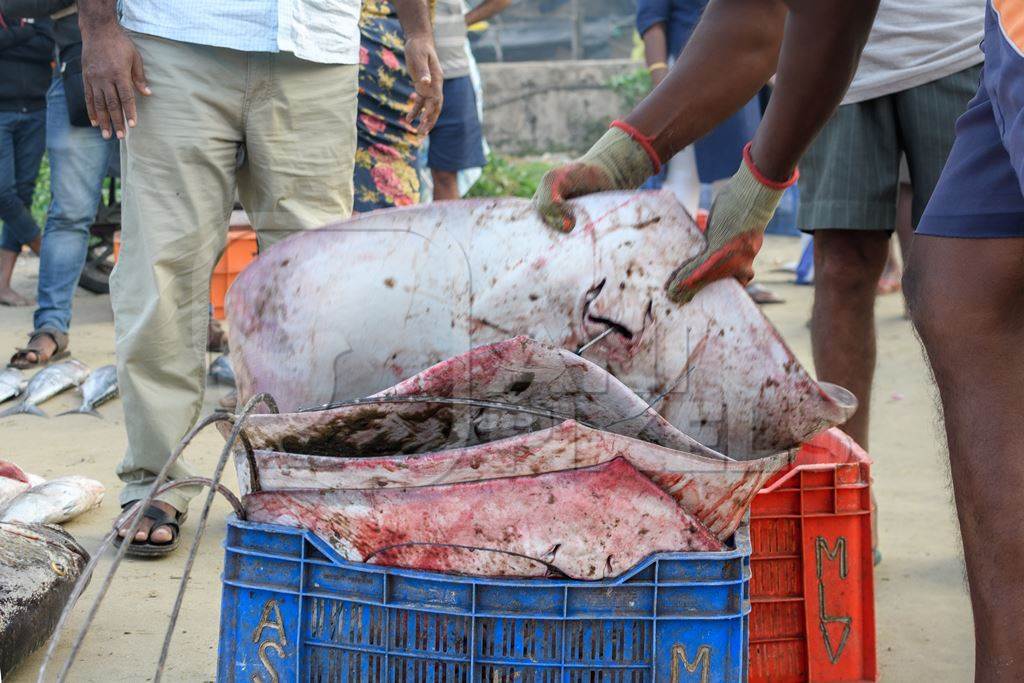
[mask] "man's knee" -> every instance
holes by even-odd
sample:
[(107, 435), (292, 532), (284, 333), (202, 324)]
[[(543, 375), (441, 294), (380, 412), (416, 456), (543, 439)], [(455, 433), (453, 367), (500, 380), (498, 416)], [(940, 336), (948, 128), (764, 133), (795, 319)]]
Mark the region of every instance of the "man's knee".
[(839, 288), (847, 294), (849, 290), (859, 288), (873, 292), (886, 261), (889, 251), (889, 233), (880, 231), (823, 230), (815, 232), (815, 279), (822, 285)]
[(459, 199), (457, 172), (444, 171), (432, 169), (432, 176), (434, 184), (434, 200)]
[(903, 288), (911, 320), (930, 354), (944, 349), (965, 351), (983, 348), (986, 341), (1021, 332), (1022, 311), (1018, 302), (1020, 294), (1015, 284), (1019, 281), (1019, 272), (1005, 270), (998, 261), (991, 262), (987, 269), (981, 266), (971, 271), (970, 278), (944, 267), (943, 262), (928, 257), (925, 249), (915, 252), (921, 241), (915, 241), (903, 280)]

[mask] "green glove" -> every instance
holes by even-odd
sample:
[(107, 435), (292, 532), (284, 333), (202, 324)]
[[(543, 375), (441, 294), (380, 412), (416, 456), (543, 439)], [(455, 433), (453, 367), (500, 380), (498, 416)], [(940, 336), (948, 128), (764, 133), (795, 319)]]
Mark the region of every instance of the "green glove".
[(705, 286), (711, 282), (729, 277), (735, 277), (745, 284), (753, 278), (753, 261), (762, 244), (764, 232), (786, 188), (795, 183), (799, 173), (795, 171), (790, 179), (780, 183), (765, 178), (755, 167), (751, 158), (749, 143), (744, 150), (743, 163), (712, 203), (705, 232), (706, 246), (702, 253), (680, 266), (671, 276), (666, 288), (671, 299), (679, 303), (687, 303)]
[(580, 158), (551, 170), (544, 175), (533, 198), (533, 202), (548, 225), (557, 230), (570, 232), (576, 223), (571, 210), (565, 202), (572, 198), (596, 192), (637, 188), (649, 177), (660, 170), (661, 164), (648, 139), (627, 124), (616, 121), (602, 137)]

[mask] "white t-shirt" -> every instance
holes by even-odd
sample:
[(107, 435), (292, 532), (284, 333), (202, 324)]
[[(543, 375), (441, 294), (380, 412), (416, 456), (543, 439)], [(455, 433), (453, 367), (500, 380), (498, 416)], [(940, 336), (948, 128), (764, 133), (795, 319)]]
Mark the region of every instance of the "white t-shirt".
[(986, 0), (881, 0), (876, 18), (854, 79), (842, 103), (847, 104), (871, 99), (912, 88), (939, 79), (983, 62), (980, 44), (983, 35)]

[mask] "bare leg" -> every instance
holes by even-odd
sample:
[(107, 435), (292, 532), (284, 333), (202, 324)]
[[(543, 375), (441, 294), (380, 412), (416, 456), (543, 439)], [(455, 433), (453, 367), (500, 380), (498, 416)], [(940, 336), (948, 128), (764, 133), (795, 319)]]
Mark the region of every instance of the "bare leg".
[(1024, 484), (1024, 435), (1019, 414), (1024, 404), (1024, 355), (1020, 352), (1024, 343), (1024, 239), (958, 239), (916, 235), (904, 284), (913, 320), (923, 342), (934, 373), (943, 407), (953, 483), (973, 607), (976, 642), (976, 681), (983, 683), (1024, 681), (1024, 593), (1019, 580), (1024, 562), (1024, 506), (1020, 500)]
[(910, 248), (915, 228), (912, 217), (913, 195), (912, 186), (908, 183), (901, 183), (898, 189), (897, 200), (896, 233), (904, 266), (909, 262)]
[(877, 287), (877, 292), (880, 296), (898, 292), (901, 287), (902, 270), (894, 248), (893, 240), (890, 239), (887, 249), (887, 259)]
[(450, 200), (459, 199), (460, 195), (458, 190), (457, 175), (455, 172), (431, 169), (434, 187), (433, 194), (434, 201)]
[(815, 234), (815, 295), (812, 313), (812, 349), (818, 379), (839, 384), (853, 392), (859, 403), (858, 412), (841, 428), (867, 449), (871, 389), (875, 364), (876, 347), (874, 317), (876, 287), (888, 253), (889, 233), (882, 231), (835, 230), (817, 230)]
[(0, 249), (0, 305), (13, 306), (26, 306), (30, 304), (29, 300), (11, 288), (11, 281), (15, 264), (19, 254), (15, 252), (4, 249)]

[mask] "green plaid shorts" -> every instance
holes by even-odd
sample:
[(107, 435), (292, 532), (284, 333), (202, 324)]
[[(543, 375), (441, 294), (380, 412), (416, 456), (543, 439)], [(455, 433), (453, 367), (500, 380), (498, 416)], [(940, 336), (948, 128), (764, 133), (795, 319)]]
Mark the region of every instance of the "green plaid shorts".
[(818, 135), (800, 164), (800, 192), (799, 227), (807, 233), (822, 229), (894, 230), (901, 160), (904, 156), (913, 192), (912, 217), (916, 227), (940, 175), (953, 142), (955, 122), (977, 90), (982, 65), (978, 65), (925, 84), (873, 99), (841, 106)]

